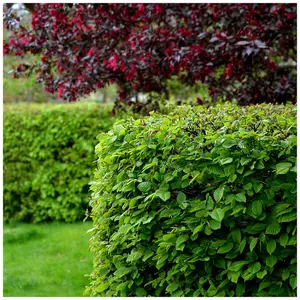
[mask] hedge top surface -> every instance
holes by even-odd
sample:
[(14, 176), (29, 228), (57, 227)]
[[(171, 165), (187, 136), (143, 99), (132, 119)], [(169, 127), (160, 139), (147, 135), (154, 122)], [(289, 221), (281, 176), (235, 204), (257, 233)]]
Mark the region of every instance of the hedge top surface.
[(94, 270), (91, 276), (92, 283), (85, 293), (94, 296), (229, 296), (295, 296), (296, 280), (296, 234), (296, 110), (295, 106), (282, 106), (264, 105), (241, 107), (226, 104), (208, 108), (180, 107), (169, 115), (154, 114), (147, 118), (136, 120), (118, 121), (110, 132), (98, 135), (99, 143), (96, 147), (98, 166), (91, 187), (93, 194), (91, 202), (94, 225), (90, 248), (94, 253)]

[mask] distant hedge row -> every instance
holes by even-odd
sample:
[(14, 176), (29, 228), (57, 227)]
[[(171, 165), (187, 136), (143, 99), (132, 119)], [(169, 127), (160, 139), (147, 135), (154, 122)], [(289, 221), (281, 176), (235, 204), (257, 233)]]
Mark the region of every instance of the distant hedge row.
[(4, 106), (4, 221), (10, 221), (14, 220), (23, 221), (38, 222), (50, 220), (59, 220), (70, 222), (83, 218), (87, 208), (89, 185), (95, 166), (94, 148), (96, 144), (96, 136), (98, 132), (110, 130), (115, 119), (111, 115), (111, 106), (95, 104), (37, 105), (10, 105)]
[(91, 202), (94, 225), (92, 229), (91, 248), (94, 253), (94, 270), (91, 276), (91, 283), (84, 294), (94, 296), (281, 296), (296, 296), (296, 108), (292, 106), (281, 106), (263, 105), (238, 108), (232, 104), (215, 107), (191, 109), (182, 107), (168, 116), (154, 115), (140, 120), (118, 121), (110, 132), (99, 136), (99, 143), (96, 147), (98, 166), (92, 186), (93, 193)]

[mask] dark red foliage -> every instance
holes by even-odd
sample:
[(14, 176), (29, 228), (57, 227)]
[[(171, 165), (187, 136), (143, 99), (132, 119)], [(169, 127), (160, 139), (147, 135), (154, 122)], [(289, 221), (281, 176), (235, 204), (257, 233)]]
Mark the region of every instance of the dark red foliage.
[[(47, 91), (51, 92), (56, 91), (58, 96), (72, 101), (110, 83), (117, 83), (120, 91), (120, 99), (127, 100), (138, 92), (153, 91), (166, 92), (166, 81), (174, 75), (178, 75), (179, 80), (190, 86), (199, 81), (210, 85), (210, 95), (215, 99), (222, 97), (230, 100), (234, 98), (242, 105), (251, 103), (296, 101), (296, 4), (135, 4), (36, 4), (32, 13), (32, 26), (30, 30), (20, 27), (4, 45), (4, 54), (23, 55), (27, 53), (41, 54), (41, 64), (37, 68), (39, 82), (43, 82)], [(27, 71), (28, 67), (18, 67), (16, 74)]]

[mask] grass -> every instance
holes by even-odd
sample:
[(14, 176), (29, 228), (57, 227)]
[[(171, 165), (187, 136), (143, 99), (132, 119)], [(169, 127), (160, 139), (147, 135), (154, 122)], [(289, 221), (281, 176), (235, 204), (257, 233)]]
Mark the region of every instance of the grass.
[(74, 296), (82, 296), (85, 288), (89, 281), (85, 274), (90, 274), (92, 270), (92, 254), (88, 249), (88, 242), (90, 235), (85, 232), (92, 227), (91, 221), (85, 223), (65, 224), (59, 223), (43, 224), (39, 225), (31, 224), (4, 224), (4, 272), (3, 276), (4, 292), (4, 297), (13, 296), (17, 297), (36, 296), (42, 297), (57, 296), (63, 297)]

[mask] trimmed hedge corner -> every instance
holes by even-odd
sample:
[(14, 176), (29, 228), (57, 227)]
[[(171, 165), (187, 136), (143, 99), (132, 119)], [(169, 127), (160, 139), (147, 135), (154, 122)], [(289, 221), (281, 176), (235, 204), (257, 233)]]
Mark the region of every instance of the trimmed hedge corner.
[(115, 119), (111, 115), (111, 105), (88, 104), (32, 105), (10, 105), (4, 106), (4, 221), (10, 221), (15, 220), (19, 221), (38, 222), (52, 220), (72, 222), (84, 217), (88, 202), (89, 183), (93, 173), (93, 162), (95, 161), (94, 148), (96, 144), (95, 132), (110, 130)]
[(94, 181), (91, 186), (93, 193), (91, 203), (94, 223), (90, 245), (94, 255), (94, 270), (91, 276), (91, 283), (84, 294), (94, 296), (296, 296), (296, 108), (292, 106), (281, 106), (265, 105), (242, 107), (231, 105), (220, 105), (216, 107), (194, 109), (182, 107), (167, 116), (155, 114), (142, 120), (118, 121), (109, 133), (99, 135), (99, 144), (95, 147), (99, 159)]

